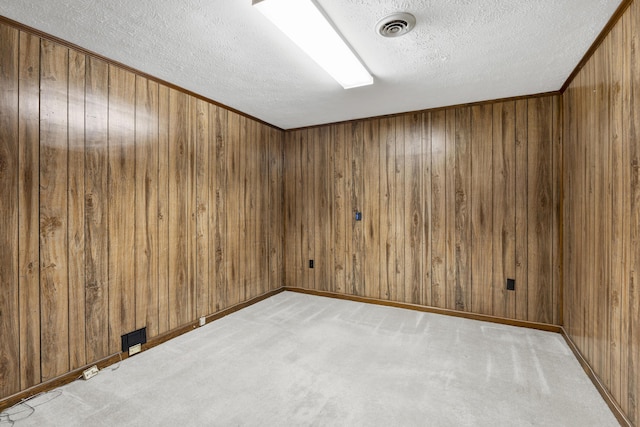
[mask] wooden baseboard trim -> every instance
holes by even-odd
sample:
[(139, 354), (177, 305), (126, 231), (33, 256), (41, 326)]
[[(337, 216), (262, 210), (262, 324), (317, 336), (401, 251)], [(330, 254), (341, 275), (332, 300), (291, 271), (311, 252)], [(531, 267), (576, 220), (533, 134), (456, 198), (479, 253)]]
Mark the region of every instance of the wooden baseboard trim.
[[(31, 387), (27, 389), (2, 399), (0, 399), (0, 412), (15, 405), (28, 398), (37, 394), (49, 391), (72, 382), (82, 377), (82, 372), (91, 366), (97, 365), (99, 369), (103, 369), (128, 358), (129, 356), (127, 352), (123, 352), (110, 355), (100, 360), (93, 362), (62, 375)], [(278, 288), (244, 302), (235, 305), (205, 317), (205, 323), (209, 323), (252, 305), (284, 291), (284, 288)], [(195, 320), (187, 324), (161, 335), (152, 338), (142, 346), (142, 351), (152, 348), (199, 327), (199, 321)]]
[(478, 314), (453, 310), (392, 301), (366, 297), (336, 293), (332, 292), (312, 290), (294, 287), (284, 287), (284, 290), (312, 295), (339, 299), (372, 304), (412, 310), (430, 313), (446, 315), (450, 316), (501, 324), (559, 333), (561, 332), (561, 327), (557, 325), (527, 321), (523, 321), (488, 315)]
[(633, 423), (629, 420), (615, 399), (602, 382), (589, 363), (567, 332), (564, 327), (561, 327), (561, 334), (570, 348), (583, 369), (594, 385), (622, 427), (633, 427)]

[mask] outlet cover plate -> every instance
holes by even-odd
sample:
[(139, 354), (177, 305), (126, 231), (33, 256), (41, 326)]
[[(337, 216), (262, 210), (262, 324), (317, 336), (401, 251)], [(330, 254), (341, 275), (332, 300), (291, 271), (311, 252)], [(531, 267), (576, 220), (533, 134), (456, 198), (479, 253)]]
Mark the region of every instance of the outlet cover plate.
[(129, 356), (131, 356), (141, 352), (141, 344), (137, 344), (133, 346), (131, 346), (128, 350)]
[(99, 371), (96, 365), (94, 365), (89, 368), (83, 371), (83, 376), (84, 380), (88, 380), (93, 377), (97, 375)]

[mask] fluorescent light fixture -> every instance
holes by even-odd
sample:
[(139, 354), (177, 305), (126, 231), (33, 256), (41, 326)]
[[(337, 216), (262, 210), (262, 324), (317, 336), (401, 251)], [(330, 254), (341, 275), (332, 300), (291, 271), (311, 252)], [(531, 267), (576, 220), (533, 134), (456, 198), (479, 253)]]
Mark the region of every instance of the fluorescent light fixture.
[(373, 78), (312, 0), (253, 0), (253, 5), (337, 81), (346, 89), (373, 84)]

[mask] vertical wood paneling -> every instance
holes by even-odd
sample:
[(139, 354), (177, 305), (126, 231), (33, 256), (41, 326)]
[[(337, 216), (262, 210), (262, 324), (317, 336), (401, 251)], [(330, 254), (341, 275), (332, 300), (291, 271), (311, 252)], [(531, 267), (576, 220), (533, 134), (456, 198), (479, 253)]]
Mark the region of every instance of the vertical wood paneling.
[(136, 202), (135, 184), (135, 75), (110, 64), (109, 69), (109, 123), (108, 127), (109, 161), (108, 177), (109, 225), (109, 348), (111, 353), (119, 352), (121, 345), (121, 334), (135, 330), (135, 261), (135, 233), (135, 215), (131, 215)]
[[(299, 237), (296, 227), (296, 221), (299, 217), (296, 215), (297, 203), (296, 190), (298, 178), (296, 171), (296, 163), (297, 153), (295, 141), (296, 132), (289, 132), (284, 136), (283, 149), (283, 154), (284, 162), (283, 166), (284, 184), (284, 243), (284, 251), (285, 249), (284, 264), (285, 268), (284, 275), (284, 282), (286, 286), (295, 287), (300, 286), (296, 277), (296, 265), (297, 261), (295, 240)], [(284, 150), (284, 146), (288, 147), (287, 151)]]
[(197, 99), (187, 95), (187, 110), (185, 127), (186, 127), (185, 133), (187, 138), (186, 190), (186, 215), (187, 221), (186, 225), (187, 269), (187, 298), (189, 302), (189, 307), (186, 311), (185, 324), (191, 319), (197, 318), (197, 308), (199, 301), (196, 279), (197, 273), (196, 267), (197, 263), (196, 230), (197, 195), (196, 191), (197, 187), (197, 159), (195, 146), (197, 132), (196, 107)]
[(217, 106), (209, 105), (208, 111), (209, 117), (209, 130), (208, 134), (209, 154), (209, 168), (208, 197), (209, 231), (208, 239), (209, 251), (209, 291), (208, 312), (212, 313), (220, 310), (226, 297), (226, 285), (224, 263), (224, 226), (226, 218), (224, 211), (224, 176), (218, 176), (221, 169), (223, 174), (227, 167), (224, 160), (224, 148), (226, 128), (226, 117)]
[(269, 224), (273, 221), (281, 221), (271, 217), (271, 211), (269, 207), (270, 199), (275, 206), (277, 203), (277, 198), (273, 199), (270, 198), (270, 191), (258, 191), (261, 182), (270, 182), (270, 158), (269, 154), (270, 150), (270, 141), (269, 130), (264, 124), (257, 124), (258, 134), (257, 142), (258, 148), (257, 164), (255, 165), (256, 171), (253, 184), (253, 188), (256, 193), (256, 203), (255, 212), (264, 212), (259, 216), (255, 215), (258, 241), (258, 268), (256, 280), (257, 294), (261, 295), (270, 290), (270, 281), (271, 277), (269, 273), (270, 258), (269, 237)]
[[(446, 111), (431, 112), (431, 126), (430, 130), (431, 146), (431, 159), (431, 221), (425, 224), (425, 229), (430, 229), (431, 243), (431, 270), (432, 274), (431, 287), (431, 305), (441, 308), (445, 307), (446, 296), (444, 292), (447, 288), (447, 232), (446, 177)], [(430, 303), (425, 299), (425, 303)]]
[[(597, 152), (596, 156), (600, 160), (596, 163), (594, 195), (598, 205), (595, 211), (597, 234), (596, 239), (596, 258), (602, 261), (598, 262), (596, 278), (597, 282), (596, 316), (597, 322), (595, 337), (595, 345), (599, 348), (606, 348), (609, 334), (609, 317), (608, 313), (610, 305), (609, 297), (610, 279), (611, 225), (611, 184), (609, 167), (610, 163), (609, 114), (609, 101), (610, 75), (604, 49), (599, 49), (594, 56), (595, 62), (595, 86), (596, 94), (595, 98), (598, 129), (597, 137), (600, 142), (596, 148)], [(599, 365), (595, 367), (600, 373), (602, 379), (606, 384), (611, 384), (610, 359), (610, 351), (603, 351), (598, 361)]]
[(318, 274), (316, 282), (316, 289), (327, 291), (330, 287), (331, 275), (333, 260), (330, 249), (331, 243), (332, 225), (331, 221), (332, 213), (332, 207), (329, 202), (331, 195), (331, 167), (329, 163), (330, 140), (329, 139), (330, 127), (322, 127), (317, 129), (317, 146), (319, 159), (317, 173), (317, 182), (319, 193), (316, 199), (316, 213), (317, 217), (316, 228), (316, 250), (318, 254), (322, 254), (318, 266)]
[[(267, 234), (269, 241), (269, 270), (270, 290), (278, 289), (285, 285), (284, 280), (284, 255), (283, 250), (285, 233), (284, 222), (285, 218), (284, 205), (284, 184), (282, 181), (282, 177), (286, 172), (283, 162), (283, 153), (284, 141), (282, 137), (282, 133), (275, 129), (267, 128), (269, 139), (268, 154), (269, 168), (268, 172), (270, 181), (269, 196), (267, 201), (269, 212), (269, 229)], [(332, 153), (331, 148), (329, 145), (329, 152)]]
[(547, 124), (552, 123), (551, 98), (546, 97), (529, 100), (528, 117), (528, 140), (537, 142), (528, 144), (528, 210), (529, 214), (528, 255), (528, 285), (535, 284), (527, 287), (528, 317), (539, 322), (552, 323), (554, 318), (553, 311), (551, 306), (553, 290), (552, 246), (555, 242), (539, 237), (550, 235), (552, 222), (552, 207), (551, 168), (553, 164), (552, 153), (551, 129)]
[(456, 172), (455, 168), (457, 155), (456, 152), (456, 134), (455, 130), (456, 118), (456, 110), (446, 110), (445, 127), (445, 208), (446, 222), (445, 220), (446, 256), (445, 262), (446, 268), (446, 289), (444, 292), (446, 299), (445, 308), (452, 309), (456, 309), (456, 295), (457, 289), (456, 285), (457, 277), (457, 252), (456, 227), (457, 223), (455, 214), (457, 202), (456, 181)]
[(138, 329), (146, 326), (148, 336), (157, 336), (159, 331), (158, 310), (159, 287), (158, 282), (159, 267), (158, 256), (158, 167), (159, 156), (158, 133), (158, 116), (159, 112), (158, 93), (158, 85), (141, 77), (136, 77), (135, 146), (135, 190), (136, 194), (135, 207), (135, 291), (136, 317), (135, 327)]
[(393, 233), (394, 245), (392, 252), (393, 268), (392, 285), (395, 290), (395, 297), (391, 299), (403, 302), (410, 302), (410, 295), (406, 294), (407, 278), (405, 268), (405, 263), (407, 236), (405, 226), (405, 222), (406, 208), (405, 210), (406, 189), (405, 170), (406, 136), (403, 116), (398, 116), (394, 118), (395, 122), (395, 153), (392, 160), (393, 164), (393, 180), (392, 193), (393, 217), (391, 233)]
[[(243, 117), (248, 133), (240, 134), (239, 115), (93, 57), (0, 23), (0, 258), (0, 399), (120, 352), (120, 336), (144, 325), (150, 338), (282, 285), (284, 272), (283, 173), (283, 132)], [(245, 235), (240, 236), (239, 217), (247, 218)], [(247, 293), (239, 288), (240, 279), (247, 281)], [(247, 194), (248, 203), (238, 203)], [(245, 258), (248, 270), (239, 264)], [(333, 186), (327, 181), (325, 191)]]
[[(559, 189), (551, 185), (559, 174), (560, 150), (560, 96), (547, 96), (521, 100), (364, 120), (292, 131), (286, 134), (285, 153), (289, 173), (285, 179), (286, 197), (285, 206), (287, 230), (297, 230), (294, 236), (287, 231), (288, 251), (300, 268), (286, 268), (287, 283), (295, 283), (296, 270), (304, 274), (298, 286), (324, 290), (324, 281), (336, 281), (333, 291), (527, 320), (539, 319), (556, 325), (559, 320), (558, 270), (559, 216)], [(333, 275), (328, 279), (323, 264), (328, 258), (334, 260)], [(506, 278), (516, 278), (516, 292), (506, 291)], [(353, 215), (356, 210), (363, 212), (363, 222), (355, 221)], [(328, 155), (323, 149), (328, 137), (332, 149)], [(308, 259), (316, 259), (316, 269), (308, 269)], [(322, 239), (332, 235), (332, 245), (328, 248)], [(541, 272), (530, 272), (529, 265), (541, 268)], [(536, 167), (529, 164), (529, 158), (536, 160)], [(545, 289), (538, 289), (540, 279)], [(537, 304), (545, 305), (528, 310)]]
[[(351, 151), (351, 192), (352, 212), (357, 210), (362, 212), (364, 204), (364, 183), (363, 179), (364, 175), (363, 171), (364, 163), (363, 159), (364, 139), (364, 122), (353, 122), (350, 127)], [(353, 228), (350, 258), (347, 263), (351, 262), (352, 273), (351, 278), (351, 290), (353, 295), (365, 295), (363, 264), (364, 262), (364, 240), (365, 226), (363, 221), (358, 222), (354, 221), (355, 217), (352, 213)]]
[(394, 300), (396, 299), (395, 284), (395, 260), (393, 254), (395, 246), (395, 241), (392, 226), (394, 218), (393, 203), (393, 188), (395, 175), (394, 171), (395, 167), (394, 163), (395, 149), (395, 119), (391, 118), (384, 118), (380, 120), (380, 127), (379, 131), (381, 148), (380, 151), (380, 206), (380, 241), (381, 247), (380, 274), (381, 298)]
[(191, 126), (194, 138), (195, 164), (195, 191), (196, 195), (195, 212), (195, 276), (196, 308), (196, 317), (204, 316), (209, 313), (210, 289), (209, 265), (210, 259), (209, 249), (210, 245), (209, 238), (209, 187), (210, 183), (209, 176), (210, 167), (209, 162), (209, 119), (208, 104), (201, 100), (197, 100), (190, 105), (194, 108), (191, 117), (196, 120)]
[(611, 201), (611, 271), (609, 296), (611, 307), (609, 314), (610, 336), (611, 349), (610, 360), (611, 384), (609, 388), (617, 402), (623, 402), (622, 382), (626, 374), (626, 362), (623, 358), (621, 349), (625, 334), (622, 328), (623, 315), (625, 311), (621, 304), (623, 296), (623, 290), (625, 282), (624, 236), (623, 231), (624, 205), (624, 185), (621, 165), (623, 161), (622, 147), (623, 139), (622, 85), (623, 69), (622, 40), (622, 30), (619, 25), (614, 27), (607, 41), (611, 54), (609, 67), (611, 75), (609, 95), (610, 145)]
[(510, 102), (494, 104), (493, 113), (493, 239), (493, 279), (494, 291), (493, 314), (497, 316), (515, 318), (515, 296), (514, 292), (506, 290), (506, 279), (515, 279), (515, 227), (516, 214), (515, 197), (516, 193), (515, 158), (515, 102)]
[(456, 110), (455, 153), (455, 192), (456, 196), (455, 211), (455, 231), (456, 277), (454, 300), (454, 306), (455, 310), (469, 311), (473, 309), (471, 305), (472, 278), (471, 273), (471, 250), (472, 246), (471, 225), (471, 173), (472, 169), (470, 140), (471, 124), (471, 116), (469, 107)]
[[(40, 264), (41, 271), (40, 284), (41, 318), (47, 320), (41, 324), (42, 380), (47, 380), (69, 371), (69, 338), (68, 334), (69, 310), (69, 285), (67, 196), (68, 174), (68, 80), (69, 52), (67, 48), (44, 40), (41, 45), (40, 144)], [(13, 157), (13, 165), (17, 163)]]
[(109, 255), (107, 238), (109, 229), (108, 218), (108, 161), (109, 157), (108, 148), (108, 64), (90, 57), (86, 61), (85, 141), (85, 194), (84, 198), (85, 228), (85, 306), (86, 357), (88, 361), (101, 359), (109, 354), (109, 276), (108, 265)]
[(609, 390), (633, 425), (640, 421), (639, 394), (640, 315), (637, 275), (640, 262), (640, 234), (638, 209), (640, 205), (640, 151), (638, 147), (640, 75), (640, 3), (634, 1), (594, 54), (572, 81), (563, 98), (564, 131), (563, 148), (563, 227), (562, 256), (564, 264), (562, 281), (563, 289), (563, 324), (604, 385)]
[[(216, 142), (215, 148), (216, 162), (215, 174), (216, 178), (215, 210), (216, 214), (215, 223), (215, 266), (216, 270), (215, 281), (217, 291), (216, 293), (215, 306), (212, 306), (210, 311), (213, 312), (220, 310), (228, 306), (229, 296), (229, 284), (226, 265), (229, 255), (227, 233), (228, 235), (227, 224), (228, 219), (227, 210), (229, 197), (227, 169), (228, 165), (228, 118), (227, 111), (221, 108), (215, 107), (215, 134)], [(214, 107), (210, 105), (210, 112)]]
[(528, 230), (529, 226), (528, 217), (528, 131), (528, 102), (524, 100), (517, 100), (515, 108), (516, 121), (515, 134), (515, 172), (516, 176), (515, 207), (515, 292), (515, 319), (528, 319), (528, 306), (527, 300), (528, 288)]
[(315, 289), (315, 271), (309, 267), (308, 261), (315, 258), (315, 229), (314, 225), (316, 220), (314, 211), (316, 194), (314, 190), (315, 178), (315, 164), (313, 152), (314, 148), (313, 139), (313, 133), (307, 130), (303, 130), (300, 135), (301, 153), (302, 188), (299, 194), (302, 203), (301, 207), (302, 211), (301, 228), (303, 231), (301, 247), (302, 261), (301, 259), (302, 273), (302, 280), (303, 286), (307, 289)]
[(76, 369), (86, 364), (85, 285), (85, 256), (84, 215), (85, 173), (84, 157), (85, 145), (85, 95), (86, 55), (70, 50), (69, 57), (68, 121), (69, 143), (68, 162), (69, 167), (68, 184), (68, 204), (67, 208), (68, 222), (69, 299), (69, 328), (68, 335), (76, 339), (69, 339), (70, 369)]
[[(333, 190), (333, 221), (334, 225), (333, 246), (334, 250), (333, 257), (334, 274), (332, 291), (341, 293), (346, 292), (346, 268), (345, 264), (347, 226), (349, 226), (350, 208), (346, 191), (346, 173), (345, 162), (346, 158), (345, 127), (344, 123), (332, 126), (332, 142)], [(285, 155), (289, 152), (290, 148), (287, 144), (285, 151)], [(290, 209), (286, 205), (285, 209)]]
[(303, 192), (303, 186), (304, 182), (303, 170), (306, 160), (303, 150), (304, 143), (303, 130), (293, 134), (292, 141), (294, 146), (292, 154), (294, 161), (294, 166), (296, 174), (295, 183), (295, 197), (296, 201), (295, 208), (295, 219), (294, 228), (296, 231), (293, 237), (295, 251), (293, 261), (295, 273), (295, 280), (296, 286), (303, 287), (307, 286), (305, 273), (306, 263), (306, 246), (303, 246), (303, 238), (305, 234), (303, 231), (304, 223), (304, 208), (305, 202)]
[(493, 161), (492, 138), (493, 134), (492, 123), (492, 106), (490, 104), (471, 107), (471, 141), (470, 146), (472, 171), (471, 184), (471, 241), (472, 249), (470, 254), (471, 260), (471, 278), (472, 282), (471, 297), (471, 306), (474, 312), (485, 314), (493, 314), (494, 284), (493, 280), (492, 263), (487, 261), (487, 254), (494, 254), (492, 245), (493, 225)]
[[(19, 119), (19, 135), (18, 139), (19, 159), (18, 195), (19, 229), (19, 248), (17, 252), (19, 266), (20, 360), (20, 388), (24, 389), (40, 382), (40, 342), (39, 241), (39, 102), (40, 76), (40, 38), (21, 31), (20, 36), (19, 91), (18, 107)], [(4, 104), (0, 109), (3, 115), (3, 120), (0, 126), (5, 132), (11, 130), (11, 121), (4, 120), (5, 108)], [(2, 88), (11, 88), (10, 84), (6, 83), (6, 74), (2, 84)], [(12, 189), (3, 181), (0, 185), (3, 189)], [(12, 69), (5, 66), (6, 57), (3, 57), (2, 69)], [(11, 203), (5, 203), (4, 194), (0, 199), (5, 207)], [(0, 263), (4, 266), (10, 266), (2, 257)], [(7, 349), (11, 349), (12, 341), (7, 339)], [(0, 374), (0, 382), (4, 383), (5, 377)], [(6, 103), (6, 95), (2, 94), (2, 99)], [(3, 242), (2, 247), (11, 247)], [(1, 308), (4, 314), (10, 312)], [(3, 31), (2, 39), (7, 36)], [(80, 302), (84, 306), (84, 297)], [(84, 196), (80, 195), (81, 202)]]
[(375, 298), (380, 298), (380, 236), (380, 181), (379, 165), (380, 157), (379, 130), (379, 120), (369, 120), (365, 122), (363, 146), (363, 178), (364, 182), (363, 211), (364, 246), (366, 250), (364, 256), (364, 275), (365, 295)]
[(421, 205), (423, 209), (419, 232), (422, 236), (422, 251), (421, 258), (423, 263), (422, 267), (423, 287), (420, 304), (434, 306), (440, 304), (438, 292), (434, 292), (433, 285), (432, 260), (432, 243), (433, 241), (431, 229), (432, 215), (431, 181), (432, 173), (432, 140), (431, 136), (432, 120), (432, 113), (424, 112), (419, 123), (421, 135), (421, 142), (419, 159), (420, 161), (420, 174), (422, 181), (422, 186)]
[(188, 254), (189, 236), (187, 235), (189, 227), (189, 219), (187, 215), (188, 189), (187, 182), (188, 178), (189, 146), (187, 128), (187, 120), (189, 107), (187, 96), (172, 89), (169, 95), (170, 120), (169, 125), (169, 216), (170, 220), (169, 233), (169, 308), (169, 327), (172, 329), (184, 324), (188, 321), (192, 301), (189, 294), (189, 270)]
[[(227, 138), (228, 144), (226, 144), (227, 195), (227, 204), (226, 217), (227, 229), (231, 230), (236, 235), (240, 236), (240, 221), (239, 217), (241, 194), (239, 162), (240, 130), (240, 116), (233, 112), (227, 112)], [(240, 300), (240, 281), (239, 262), (241, 241), (234, 239), (227, 239), (226, 275), (227, 283), (227, 298), (226, 305), (231, 306), (237, 304)]]
[(638, 104), (640, 100), (640, 2), (634, 1), (627, 13), (631, 13), (631, 52), (629, 68), (630, 82), (629, 131), (628, 140), (629, 144), (628, 159), (630, 170), (630, 225), (629, 233), (630, 237), (630, 255), (629, 259), (630, 265), (629, 296), (629, 334), (628, 359), (629, 363), (628, 378), (628, 399), (629, 403), (628, 412), (630, 419), (636, 424), (640, 424), (640, 282), (640, 212), (640, 108)]
[(239, 178), (238, 187), (240, 203), (239, 210), (239, 238), (248, 248), (244, 251), (239, 248), (238, 255), (238, 301), (242, 301), (245, 295), (251, 295), (250, 287), (252, 271), (252, 254), (249, 252), (255, 248), (251, 241), (253, 238), (249, 229), (250, 219), (250, 212), (253, 195), (249, 193), (247, 185), (247, 174), (250, 154), (253, 147), (253, 143), (250, 132), (247, 128), (248, 124), (245, 117), (239, 116), (239, 141), (246, 141), (245, 145), (240, 143), (238, 151), (238, 172)]
[(423, 139), (422, 130), (423, 118), (422, 114), (404, 115), (404, 165), (406, 186), (403, 192), (404, 214), (405, 254), (404, 265), (399, 266), (404, 272), (404, 298), (406, 302), (421, 304), (423, 297), (423, 283), (428, 285), (430, 291), (430, 277), (423, 277), (424, 254), (423, 225), (424, 209), (422, 187), (422, 168), (425, 163), (423, 157)]
[(170, 92), (168, 87), (160, 85), (158, 89), (158, 202), (157, 210), (158, 224), (158, 333), (161, 334), (170, 330), (169, 309), (170, 294), (169, 290), (170, 264), (169, 260), (170, 248), (170, 242), (169, 238), (170, 230), (169, 201), (169, 167), (170, 145), (169, 140)]
[(19, 55), (20, 47), (18, 31), (0, 23), (0, 39), (2, 43), (0, 51), (0, 199), (3, 203), (0, 207), (0, 281), (0, 312), (3, 316), (0, 320), (0, 335), (3, 341), (0, 360), (0, 396), (8, 395), (16, 392), (21, 388), (20, 366), (20, 337), (18, 261), (19, 244), (18, 239), (18, 173), (19, 150), (14, 141), (19, 129), (18, 122)]

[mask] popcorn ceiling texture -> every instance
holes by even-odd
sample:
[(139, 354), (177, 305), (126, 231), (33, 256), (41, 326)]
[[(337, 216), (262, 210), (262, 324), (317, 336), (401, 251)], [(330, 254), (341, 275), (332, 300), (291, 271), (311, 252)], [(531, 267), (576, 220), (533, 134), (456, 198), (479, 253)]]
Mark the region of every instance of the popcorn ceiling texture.
[[(116, 0), (97, 2), (81, 0), (0, 0), (0, 14), (207, 97), (285, 129), (366, 117), (558, 90), (620, 4), (620, 0), (447, 0), (378, 1), (374, 0), (316, 0), (374, 75), (375, 85), (345, 90), (321, 69), (251, 6), (251, 0)], [(412, 32), (400, 38), (383, 38), (375, 33), (375, 24), (383, 17), (400, 10), (416, 15), (417, 23)]]

